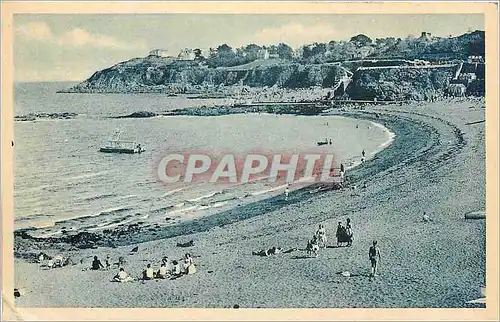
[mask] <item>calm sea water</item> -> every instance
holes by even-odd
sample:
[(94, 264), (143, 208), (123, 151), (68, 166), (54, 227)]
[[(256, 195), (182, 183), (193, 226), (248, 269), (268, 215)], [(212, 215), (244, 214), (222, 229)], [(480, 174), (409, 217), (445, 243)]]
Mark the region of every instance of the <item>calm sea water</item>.
[[(201, 216), (214, 214), (222, 209), (282, 192), (283, 186), (262, 180), (251, 183), (226, 186), (203, 183), (197, 183), (184, 186), (167, 186), (158, 182), (155, 173), (157, 160), (169, 152), (206, 150), (213, 151), (229, 151), (241, 154), (254, 150), (285, 151), (311, 151), (334, 153), (337, 161), (352, 164), (359, 159), (363, 148), (369, 156), (390, 140), (391, 132), (370, 122), (337, 117), (256, 115), (252, 114), (211, 117), (161, 117), (142, 119), (113, 119), (108, 117), (140, 111), (160, 112), (191, 106), (222, 103), (216, 100), (190, 100), (180, 97), (169, 97), (159, 94), (57, 94), (56, 91), (71, 85), (67, 83), (20, 83), (15, 85), (15, 100), (14, 115), (47, 112), (74, 112), (80, 114), (73, 120), (39, 120), (27, 122), (15, 122), (15, 192), (15, 228), (38, 227), (38, 236), (56, 235), (62, 230), (96, 230), (139, 221), (149, 221), (164, 224), (173, 224)], [(131, 155), (107, 154), (98, 152), (118, 127), (123, 131), (122, 139), (136, 140), (146, 149), (146, 153)], [(316, 142), (330, 137), (332, 145), (317, 147)], [(167, 215), (171, 220), (165, 221)]]

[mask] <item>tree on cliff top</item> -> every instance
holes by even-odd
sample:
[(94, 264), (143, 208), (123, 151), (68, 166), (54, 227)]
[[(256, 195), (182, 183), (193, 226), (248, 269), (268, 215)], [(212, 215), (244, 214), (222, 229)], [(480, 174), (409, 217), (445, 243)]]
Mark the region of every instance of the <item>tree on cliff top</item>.
[(285, 59), (290, 60), (293, 58), (293, 50), (291, 47), (284, 43), (279, 43), (277, 47), (277, 53), (281, 59)]
[(226, 44), (223, 44), (219, 46), (218, 45), (217, 49), (210, 48), (210, 52), (209, 56), (207, 60), (207, 64), (211, 67), (230, 66), (235, 66), (243, 63), (239, 56), (236, 54), (230, 46)]
[(365, 46), (373, 44), (372, 43), (372, 39), (367, 36), (362, 34), (358, 34), (350, 39), (350, 43), (351, 42), (355, 43), (361, 46)]

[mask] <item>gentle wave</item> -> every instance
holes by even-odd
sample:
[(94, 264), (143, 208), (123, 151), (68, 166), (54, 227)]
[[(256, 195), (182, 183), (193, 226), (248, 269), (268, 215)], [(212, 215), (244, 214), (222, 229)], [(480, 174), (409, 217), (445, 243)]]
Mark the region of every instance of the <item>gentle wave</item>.
[(225, 193), (224, 191), (218, 191), (216, 192), (215, 192), (202, 196), (191, 199), (188, 199), (187, 202), (196, 202), (201, 200), (210, 198), (215, 196), (218, 195)]
[(171, 190), (163, 194), (160, 198), (163, 197), (169, 196), (174, 194), (180, 191), (182, 191), (188, 188), (186, 187), (182, 187), (184, 188), (180, 188), (172, 190)]
[(92, 197), (88, 197), (83, 199), (85, 201), (93, 201), (108, 198), (116, 196), (116, 194), (100, 194), (102, 195), (97, 195)]
[(112, 172), (111, 170), (104, 170), (106, 171), (87, 173), (89, 174), (83, 174), (75, 176), (66, 177), (58, 179), (61, 181), (70, 181), (74, 180), (85, 179), (94, 177), (98, 176)]
[(132, 210), (133, 208), (126, 206), (128, 207), (117, 207), (105, 209), (97, 213), (89, 215), (82, 216), (78, 216), (67, 218), (57, 221), (55, 221), (56, 224), (60, 224), (70, 222), (81, 222), (88, 219), (97, 217), (102, 216), (114, 215), (127, 211)]
[(267, 189), (254, 192), (250, 193), (250, 195), (254, 196), (261, 195), (266, 193), (271, 192), (282, 189), (286, 188), (288, 185), (289, 184), (284, 184), (282, 185)]

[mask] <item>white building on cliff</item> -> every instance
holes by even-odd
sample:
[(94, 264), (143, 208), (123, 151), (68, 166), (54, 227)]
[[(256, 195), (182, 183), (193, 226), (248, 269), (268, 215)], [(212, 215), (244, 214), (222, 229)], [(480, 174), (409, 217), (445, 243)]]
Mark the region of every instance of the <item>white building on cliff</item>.
[(155, 49), (151, 51), (150, 51), (149, 55), (151, 56), (164, 57), (171, 57), (166, 49)]

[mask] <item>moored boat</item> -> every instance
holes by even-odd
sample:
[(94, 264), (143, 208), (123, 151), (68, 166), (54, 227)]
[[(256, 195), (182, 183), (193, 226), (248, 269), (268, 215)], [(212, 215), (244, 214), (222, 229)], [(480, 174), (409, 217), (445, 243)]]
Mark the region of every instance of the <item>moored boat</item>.
[(139, 144), (133, 141), (127, 141), (119, 140), (120, 135), (121, 131), (117, 130), (113, 139), (108, 141), (108, 145), (101, 147), (99, 151), (105, 153), (115, 153), (130, 154), (141, 153), (146, 150)]

